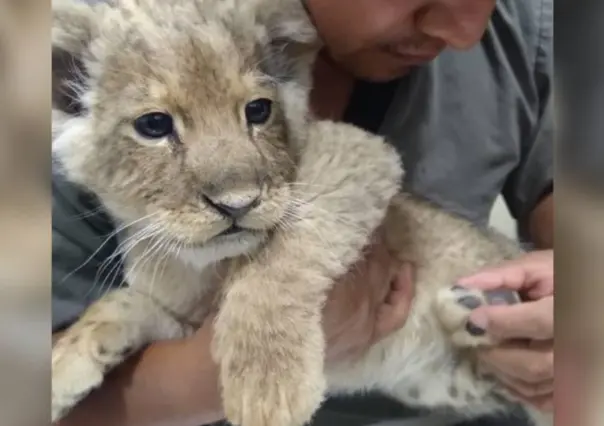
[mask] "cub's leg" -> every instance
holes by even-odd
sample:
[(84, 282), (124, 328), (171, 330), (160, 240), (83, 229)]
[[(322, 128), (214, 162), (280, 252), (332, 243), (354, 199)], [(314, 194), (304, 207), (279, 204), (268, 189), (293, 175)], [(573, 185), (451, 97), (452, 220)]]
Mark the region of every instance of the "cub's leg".
[(323, 399), (326, 383), (323, 371), (324, 341), (321, 325), (321, 308), (333, 281), (346, 272), (361, 255), (362, 250), (385, 215), (390, 199), (397, 191), (402, 172), (396, 153), (381, 140), (351, 126), (323, 122), (312, 125), (309, 143), (299, 166), (298, 184), (307, 190), (293, 200), (301, 208), (283, 231), (277, 232), (266, 247), (230, 281), (215, 326), (214, 354), (221, 367), (221, 381), (226, 418), (236, 426), (301, 426), (309, 421)]
[[(468, 318), (473, 309), (483, 305), (510, 305), (522, 302), (517, 292), (506, 289), (489, 290), (485, 291), (474, 289), (468, 289), (457, 286), (452, 287), (440, 290), (435, 301), (437, 314), (442, 324), (449, 333), (452, 343), (459, 348), (467, 348), (483, 346), (492, 346), (498, 343), (491, 337), (468, 324)], [(525, 411), (534, 426), (553, 426), (553, 418), (551, 414), (541, 412), (529, 405), (522, 402)], [(464, 375), (463, 383), (468, 381), (464, 378), (472, 376), (477, 382), (474, 387), (490, 386), (493, 392), (497, 393), (512, 401), (518, 401), (496, 383), (480, 374), (476, 375), (468, 373)]]
[(111, 369), (125, 360), (129, 354), (142, 348), (142, 346), (154, 340), (183, 337), (192, 331), (190, 327), (184, 326), (164, 310), (149, 297), (130, 288), (124, 288), (112, 292), (91, 306), (84, 314), (57, 342), (53, 348), (52, 355), (52, 423), (56, 422), (94, 389), (100, 386), (106, 373)]
[(508, 305), (522, 303), (518, 293), (512, 290), (505, 289), (489, 290), (469, 289), (458, 286), (453, 287), (441, 289), (437, 294), (435, 300), (435, 311), (441, 323), (450, 335), (451, 340), (455, 346), (462, 348), (484, 346), (491, 346), (497, 343), (493, 338), (467, 322), (472, 311), (482, 305)]

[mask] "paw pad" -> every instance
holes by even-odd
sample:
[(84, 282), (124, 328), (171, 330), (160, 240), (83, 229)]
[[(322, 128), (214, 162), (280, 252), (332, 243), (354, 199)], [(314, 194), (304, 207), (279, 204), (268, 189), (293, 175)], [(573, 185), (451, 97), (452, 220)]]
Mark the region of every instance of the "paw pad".
[(466, 324), (465, 328), (468, 333), (472, 336), (479, 337), (479, 336), (483, 336), (486, 332), (483, 328), (479, 327), (468, 321)]
[(483, 295), (481, 291), (473, 290), (462, 287), (458, 285), (455, 285), (450, 288), (450, 290), (456, 303), (462, 307), (468, 310), (473, 310), (477, 308), (482, 305), (485, 301)]
[(482, 305), (482, 300), (479, 298), (473, 295), (467, 295), (469, 296), (464, 296), (456, 300), (458, 301), (456, 302), (468, 309), (473, 310), (477, 308)]
[(517, 292), (508, 289), (480, 290), (464, 288), (458, 285), (454, 285), (450, 289), (455, 296), (457, 303), (467, 309), (473, 310), (484, 304), (493, 306), (496, 305), (512, 305), (522, 302)]
[(454, 285), (440, 290), (436, 298), (437, 314), (442, 324), (449, 334), (453, 343), (460, 347), (473, 347), (493, 344), (492, 340), (487, 334), (485, 330), (471, 323), (468, 319), (472, 311), (482, 306), (505, 305), (511, 305), (522, 302), (516, 291), (506, 289), (488, 290), (472, 289), (463, 287), (459, 285)]

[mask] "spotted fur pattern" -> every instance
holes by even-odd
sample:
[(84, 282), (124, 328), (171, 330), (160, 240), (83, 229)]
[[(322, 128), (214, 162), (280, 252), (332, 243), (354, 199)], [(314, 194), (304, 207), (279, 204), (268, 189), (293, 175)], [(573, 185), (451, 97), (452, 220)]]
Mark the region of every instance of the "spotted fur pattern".
[[(472, 348), (495, 343), (484, 337), (469, 335), (464, 326), (472, 305), (489, 302), (489, 295), (450, 287), (459, 276), (522, 254), (514, 244), (487, 233), (401, 191), (402, 169), (398, 155), (383, 139), (348, 125), (312, 120), (307, 108), (312, 60), (321, 44), (299, 0), (116, 0), (91, 5), (75, 0), (53, 0), (53, 159), (70, 181), (97, 195), (118, 225), (127, 286), (110, 293), (91, 306), (54, 346), (52, 361), (52, 420), (57, 421), (102, 382), (106, 373), (148, 342), (190, 336), (214, 307), (218, 308), (213, 352), (221, 367), (221, 385), (226, 417), (237, 426), (301, 426), (309, 421), (327, 393), (347, 393), (377, 388), (408, 404), (429, 407), (452, 407), (469, 416), (508, 410), (512, 398), (476, 369)], [(417, 264), (417, 294), (408, 323), (398, 332), (373, 347), (362, 359), (325, 367), (321, 311), (328, 289), (358, 260), (378, 225), (384, 224), (390, 251)], [(160, 138), (143, 137), (132, 124), (150, 111), (170, 115), (175, 130)], [(249, 123), (245, 106), (257, 98), (272, 101), (271, 116), (263, 123)], [(216, 206), (251, 206), (248, 212), (234, 219)], [(234, 220), (243, 231), (225, 235)], [(503, 299), (517, 303), (508, 293)]]

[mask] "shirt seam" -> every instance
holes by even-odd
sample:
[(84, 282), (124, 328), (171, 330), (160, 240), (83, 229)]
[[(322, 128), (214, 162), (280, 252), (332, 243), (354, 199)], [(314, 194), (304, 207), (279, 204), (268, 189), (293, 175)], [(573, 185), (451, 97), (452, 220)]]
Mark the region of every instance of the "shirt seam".
[(547, 59), (545, 51), (543, 45), (546, 41), (546, 30), (545, 26), (546, 4), (549, 0), (542, 0), (540, 4), (538, 22), (537, 40), (535, 56), (533, 67), (533, 72), (536, 72), (540, 59)]

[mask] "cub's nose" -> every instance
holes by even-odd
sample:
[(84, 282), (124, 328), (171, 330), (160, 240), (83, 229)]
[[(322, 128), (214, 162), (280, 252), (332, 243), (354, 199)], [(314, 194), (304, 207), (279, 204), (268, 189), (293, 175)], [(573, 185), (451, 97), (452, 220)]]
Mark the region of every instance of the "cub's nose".
[(253, 191), (255, 192), (243, 193), (233, 193), (221, 194), (217, 196), (212, 196), (207, 194), (203, 194), (202, 197), (205, 202), (219, 213), (228, 218), (234, 219), (234, 220), (242, 218), (253, 209), (259, 205), (261, 201), (259, 192)]

